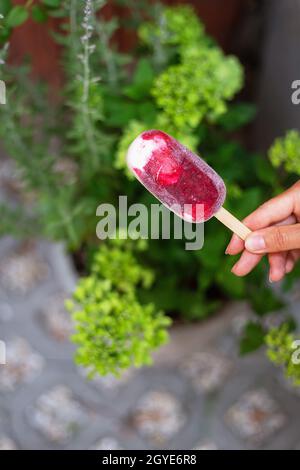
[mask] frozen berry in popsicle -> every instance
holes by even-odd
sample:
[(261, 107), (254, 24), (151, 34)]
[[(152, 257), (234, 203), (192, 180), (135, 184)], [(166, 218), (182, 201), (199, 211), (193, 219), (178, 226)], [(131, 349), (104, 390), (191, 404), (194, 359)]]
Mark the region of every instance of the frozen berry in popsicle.
[[(151, 130), (142, 133), (133, 142), (129, 148), (127, 156), (128, 165), (142, 184), (165, 205), (171, 209), (177, 208), (177, 214), (188, 221), (203, 222), (211, 218), (224, 202), (226, 191), (225, 184), (218, 174), (200, 158), (194, 154), (176, 140), (162, 131)], [(202, 205), (202, 210), (196, 211), (197, 204)]]
[(130, 169), (141, 183), (158, 199), (168, 208), (187, 221), (196, 223), (203, 222), (215, 216), (243, 239), (251, 232), (243, 224), (222, 207), (226, 194), (226, 187), (221, 177), (204, 161), (172, 137), (159, 130), (150, 130), (142, 133), (131, 144), (127, 153), (127, 163)]

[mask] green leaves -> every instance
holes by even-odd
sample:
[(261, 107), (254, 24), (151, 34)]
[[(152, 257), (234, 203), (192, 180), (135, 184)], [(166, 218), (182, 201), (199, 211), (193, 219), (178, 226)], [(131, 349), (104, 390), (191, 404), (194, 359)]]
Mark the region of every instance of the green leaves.
[[(28, 188), (34, 191), (37, 221), (21, 218), (17, 212), (3, 211), (2, 228), (13, 233), (16, 227), (34, 228), (51, 239), (64, 240), (73, 251), (85, 276), (79, 281), (73, 300), (68, 303), (68, 309), (75, 315), (76, 333), (73, 339), (78, 346), (76, 360), (94, 373), (119, 373), (132, 364), (139, 365), (151, 363), (151, 351), (166, 341), (169, 319), (160, 311), (189, 320), (201, 319), (213, 313), (225, 299), (247, 298), (258, 315), (257, 320), (247, 325), (241, 344), (242, 354), (256, 350), (263, 343), (264, 329), (262, 316), (282, 305), (265, 284), (266, 271), (259, 265), (253, 274), (239, 279), (229, 272), (234, 261), (223, 253), (231, 235), (213, 219), (205, 225), (205, 247), (197, 252), (186, 251), (182, 240), (159, 240), (145, 241), (146, 249), (141, 253), (136, 249), (139, 242), (118, 241), (98, 244), (95, 238), (96, 208), (102, 202), (116, 203), (119, 194), (128, 194), (129, 203), (142, 202), (149, 204), (155, 202), (129, 174), (125, 159), (128, 146), (139, 133), (150, 128), (161, 128), (198, 153), (224, 178), (228, 191), (226, 206), (241, 219), (286, 184), (285, 174), (280, 181), (274, 166), (283, 166), (286, 171), (300, 174), (300, 136), (294, 131), (276, 142), (270, 153), (272, 166), (264, 156), (247, 152), (237, 141), (228, 139), (228, 134), (251, 121), (255, 112), (254, 106), (244, 103), (230, 104), (231, 100), (243, 85), (243, 70), (236, 58), (225, 55), (212, 39), (205, 34), (203, 25), (191, 7), (155, 7), (155, 19), (141, 25), (139, 32), (143, 45), (126, 55), (114, 50), (112, 36), (118, 21), (105, 21), (100, 15), (90, 19), (91, 32), (88, 47), (83, 47), (82, 34), (83, 2), (54, 0), (47, 0), (15, 6), (8, 0), (1, 0), (0, 11), (6, 17), (1, 21), (0, 40), (6, 41), (12, 29), (26, 20), (29, 12), (36, 22), (45, 22), (48, 16), (71, 17), (72, 21), (61, 21), (62, 31), (52, 35), (59, 39), (64, 50), (65, 85), (61, 101), (48, 103), (47, 93), (40, 94), (38, 86), (32, 87), (26, 75), (11, 68), (6, 71), (9, 97), (14, 106), (3, 109), (4, 117), (0, 123), (0, 132), (8, 153), (16, 160)], [(99, 1), (94, 4), (99, 10), (104, 2)], [(94, 252), (92, 265), (88, 260)]]
[(149, 288), (153, 282), (153, 274), (151, 270), (142, 267), (137, 261), (133, 253), (130, 249), (124, 250), (122, 248), (127, 246), (121, 240), (117, 240), (113, 243), (101, 246), (95, 256), (92, 268), (92, 273), (105, 279), (109, 279), (114, 287), (121, 292), (131, 292), (136, 286), (141, 285), (145, 288)]
[[(250, 276), (249, 280), (248, 295), (251, 305), (253, 309), (257, 315), (262, 316), (270, 312), (273, 312), (281, 309), (284, 304), (272, 290), (266, 286), (265, 282), (262, 282), (263, 275), (260, 272), (258, 267), (255, 272)], [(254, 277), (254, 281), (252, 284), (251, 282)]]
[(27, 9), (23, 6), (21, 5), (17, 5), (10, 10), (6, 18), (6, 22), (7, 26), (11, 27), (11, 28), (19, 26), (25, 22), (28, 18), (29, 17), (29, 13)]
[(61, 2), (61, 0), (42, 0), (43, 4), (47, 6), (48, 7), (52, 8), (56, 8), (60, 6)]
[(200, 41), (208, 39), (204, 36), (204, 27), (191, 6), (185, 5), (174, 7), (166, 7), (160, 10), (158, 21), (143, 23), (139, 29), (139, 35), (142, 41), (150, 47), (152, 47), (159, 42), (164, 46), (175, 46), (183, 50), (183, 53), (185, 47), (193, 45), (197, 46)]
[(163, 111), (168, 123), (178, 129), (189, 131), (196, 128), (203, 119), (214, 121), (226, 111), (226, 101), (234, 96), (241, 86), (242, 82), (241, 67), (236, 59), (224, 57), (219, 48), (204, 47), (199, 44), (199, 49), (195, 50), (190, 54), (184, 54), (181, 59), (181, 63), (170, 67), (159, 76), (155, 81), (152, 92), (157, 104)]
[(141, 58), (138, 63), (130, 85), (124, 88), (124, 93), (125, 95), (135, 100), (142, 100), (145, 96), (149, 95), (152, 85), (154, 78), (154, 71), (148, 59)]
[[(158, 41), (163, 44), (177, 48), (178, 59), (175, 64), (170, 66), (155, 79), (152, 91), (155, 100), (162, 113), (160, 122), (165, 130), (172, 129), (183, 134), (190, 133), (205, 119), (214, 123), (227, 109), (227, 103), (242, 86), (243, 76), (241, 65), (235, 57), (227, 56), (203, 33), (203, 26), (191, 8), (184, 6), (174, 8), (168, 8), (164, 10), (162, 23), (163, 27), (148, 23), (141, 29), (140, 34), (144, 41), (148, 44), (149, 48), (153, 48)], [(182, 26), (188, 24), (188, 28)]]
[(293, 384), (300, 387), (300, 363), (299, 359), (300, 347), (300, 340), (295, 335), (291, 333), (289, 323), (283, 323), (280, 327), (271, 329), (265, 337), (265, 342), (267, 346), (267, 356), (273, 363), (281, 367), (283, 367), (286, 378), (290, 379)]
[(5, 17), (8, 13), (11, 10), (12, 6), (11, 0), (2, 0), (0, 4), (0, 14)]
[(75, 323), (76, 334), (72, 338), (77, 345), (76, 362), (88, 368), (91, 377), (97, 373), (104, 375), (111, 373), (118, 375), (125, 369), (133, 365), (137, 367), (144, 365), (151, 364), (151, 351), (167, 341), (166, 327), (170, 325), (170, 320), (161, 312), (157, 311), (153, 303), (144, 305), (138, 300), (137, 289), (140, 284), (145, 288), (149, 288), (153, 280), (152, 273), (139, 264), (132, 250), (132, 245), (126, 241), (116, 240), (108, 245), (102, 245), (96, 254), (93, 262), (91, 275), (80, 279), (74, 295), (74, 302), (68, 300), (66, 307), (72, 312)]
[(240, 355), (244, 355), (248, 353), (253, 352), (260, 348), (264, 343), (265, 333), (262, 327), (259, 323), (249, 322), (246, 326), (244, 331), (243, 336), (240, 342)]
[(256, 155), (254, 156), (256, 171), (257, 169), (257, 174), (261, 182), (262, 182), (270, 186), (275, 188), (279, 186), (279, 181), (278, 175), (276, 171), (272, 166), (270, 162), (265, 156), (266, 155)]
[(276, 168), (282, 166), (289, 173), (293, 173), (300, 176), (300, 133), (296, 130), (289, 130), (283, 138), (277, 138), (274, 143), (271, 147), (268, 154), (271, 162)]
[(48, 14), (55, 15), (61, 13), (56, 9), (62, 5), (61, 0), (43, 0), (39, 3), (25, 2), (25, 5), (16, 5), (14, 6), (11, 0), (1, 0), (0, 9), (0, 13), (4, 18), (4, 23), (0, 30), (0, 42), (3, 43), (8, 40), (13, 29), (20, 26), (25, 23), (30, 16), (31, 16), (33, 20), (39, 23), (45, 23), (48, 18)]
[(236, 103), (231, 105), (228, 109), (225, 114), (221, 115), (219, 119), (217, 120), (217, 124), (223, 127), (227, 132), (231, 132), (242, 127), (251, 122), (254, 118), (256, 114), (256, 109), (255, 105), (248, 103), (244, 103)]
[(32, 8), (31, 13), (33, 20), (39, 23), (43, 23), (47, 21), (48, 17), (47, 11), (41, 6), (39, 5), (34, 5)]

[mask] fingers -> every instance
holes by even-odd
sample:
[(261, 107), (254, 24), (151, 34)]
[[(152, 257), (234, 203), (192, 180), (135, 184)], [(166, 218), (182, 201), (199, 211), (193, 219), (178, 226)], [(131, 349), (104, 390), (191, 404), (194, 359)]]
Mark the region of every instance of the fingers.
[(263, 204), (246, 218), (244, 222), (250, 229), (257, 230), (280, 222), (294, 214), (300, 215), (300, 184), (298, 182), (288, 190), (273, 198)]
[(291, 272), (293, 269), (295, 265), (295, 261), (291, 253), (290, 252), (287, 256), (285, 270), (287, 274)]
[[(281, 280), (284, 276), (286, 274), (292, 271), (296, 263), (300, 258), (300, 250), (293, 250), (289, 252), (275, 253), (269, 254), (269, 261), (270, 267), (269, 278), (270, 282), (277, 282)], [(244, 276), (250, 273), (256, 266), (260, 261), (263, 255), (255, 255), (250, 253), (245, 250), (238, 261), (236, 262), (231, 271), (234, 274), (238, 276)]]
[[(238, 254), (244, 249), (245, 245), (244, 246), (244, 241), (240, 239), (237, 235), (233, 234), (231, 239), (225, 251), (225, 254), (233, 255), (237, 255)], [(275, 225), (291, 225), (297, 223), (296, 216), (292, 215), (282, 220)], [(249, 222), (248, 220), (247, 225), (252, 230), (256, 229), (252, 226), (251, 221)], [(249, 219), (250, 215), (242, 222), (246, 223), (244, 222)], [(260, 227), (263, 228), (265, 227)]]
[(273, 253), (269, 255), (269, 263), (270, 267), (269, 276), (269, 281), (272, 282), (277, 282), (281, 280), (284, 276), (286, 273), (286, 268), (287, 258), (288, 254), (285, 252), (281, 253)]
[(291, 253), (291, 255), (295, 262), (297, 262), (300, 258), (300, 250), (293, 250), (289, 253)]
[(231, 239), (225, 251), (225, 254), (234, 255), (239, 254), (244, 248), (244, 241), (240, 239), (237, 235), (233, 234)]
[(300, 258), (300, 250), (293, 250), (288, 253), (286, 263), (286, 272), (287, 274), (291, 272), (293, 269), (296, 263)]
[(295, 216), (293, 215), (290, 216), (283, 220), (275, 224), (276, 225), (280, 226), (285, 225), (292, 225), (297, 223), (297, 220)]
[[(270, 282), (276, 282), (282, 279), (285, 274), (292, 271), (296, 262), (295, 255), (296, 250), (294, 250), (291, 255), (288, 256), (284, 253), (273, 253), (269, 255), (270, 268), (269, 277)], [(260, 260), (261, 256), (258, 258), (253, 258), (248, 251), (248, 255), (244, 255), (242, 259), (236, 263), (232, 269), (233, 274), (240, 276), (244, 276), (253, 270)], [(237, 235), (233, 235), (229, 244), (225, 252), (226, 254), (235, 255), (244, 250), (244, 243)], [(295, 224), (296, 220), (295, 216), (290, 216), (285, 219), (277, 223), (278, 226), (284, 226), (290, 224)], [(299, 255), (300, 257), (300, 250)]]
[(280, 195), (268, 201), (247, 217), (243, 222), (254, 232), (250, 234), (244, 242), (235, 235), (233, 235), (226, 249), (226, 254), (235, 255), (243, 252), (239, 260), (232, 269), (233, 273), (239, 276), (244, 276), (254, 269), (261, 259), (263, 254), (269, 253), (270, 270), (269, 277), (271, 282), (276, 282), (283, 278), (285, 274), (293, 269), (296, 261), (299, 257), (300, 249), (300, 224), (296, 224), (300, 219), (300, 181), (298, 183)]
[(300, 224), (293, 224), (295, 225), (269, 227), (259, 231), (255, 231), (249, 235), (245, 241), (245, 246), (248, 251), (258, 254), (279, 252), (292, 250), (295, 249), (300, 249)]
[(238, 276), (244, 276), (250, 273), (260, 261), (262, 257), (262, 255), (258, 255), (250, 253), (246, 250), (244, 250), (241, 256), (237, 262), (236, 262), (231, 271), (234, 274)]

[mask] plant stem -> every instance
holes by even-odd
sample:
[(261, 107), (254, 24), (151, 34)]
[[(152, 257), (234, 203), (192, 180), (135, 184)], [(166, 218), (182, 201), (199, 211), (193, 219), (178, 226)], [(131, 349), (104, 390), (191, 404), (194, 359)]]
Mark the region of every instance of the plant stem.
[(98, 35), (99, 39), (103, 46), (103, 56), (107, 71), (108, 82), (114, 87), (117, 83), (117, 73), (115, 61), (113, 59), (113, 54), (110, 48), (109, 42), (110, 38), (105, 29), (105, 25), (101, 22), (102, 23), (95, 22), (95, 28)]
[[(93, 124), (91, 121), (89, 103), (91, 81), (90, 64), (90, 56), (94, 50), (95, 46), (90, 43), (90, 40), (92, 36), (93, 27), (92, 23), (93, 9), (93, 0), (86, 0), (84, 11), (84, 19), (82, 25), (84, 29), (84, 34), (81, 38), (83, 45), (83, 54), (82, 58), (83, 68), (83, 79), (82, 108), (84, 124), (85, 124), (86, 138), (91, 154), (93, 169), (96, 169), (98, 165), (98, 152), (95, 143), (93, 128)], [(85, 159), (88, 156), (84, 156)]]

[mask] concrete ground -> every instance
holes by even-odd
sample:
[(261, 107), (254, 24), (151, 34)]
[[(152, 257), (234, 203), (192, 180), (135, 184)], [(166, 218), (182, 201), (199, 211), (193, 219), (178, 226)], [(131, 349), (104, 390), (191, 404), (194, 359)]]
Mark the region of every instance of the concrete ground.
[[(72, 268), (60, 245), (38, 242), (21, 245), (8, 237), (0, 240), (0, 339), (6, 343), (7, 365), (0, 365), (0, 449), (196, 449), (300, 449), (299, 427), (300, 411), (300, 392), (292, 388), (283, 380), (281, 372), (270, 364), (262, 351), (242, 359), (237, 355), (237, 341), (243, 326), (252, 314), (246, 303), (231, 304), (209, 321), (172, 329), (170, 343), (155, 354), (154, 367), (129, 371), (119, 380), (109, 377), (87, 381), (84, 372), (75, 366), (72, 358), (74, 349), (67, 338), (72, 331), (70, 319), (63, 306), (64, 299), (72, 289), (75, 281)], [(290, 307), (296, 314), (299, 310), (299, 297), (296, 290), (290, 297)]]

